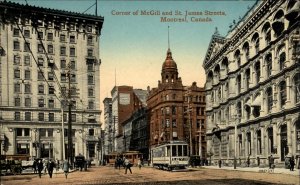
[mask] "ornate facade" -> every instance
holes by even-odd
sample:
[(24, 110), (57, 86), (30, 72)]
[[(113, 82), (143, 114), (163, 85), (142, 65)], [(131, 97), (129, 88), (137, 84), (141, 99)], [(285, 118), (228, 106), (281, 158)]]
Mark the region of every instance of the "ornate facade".
[(149, 142), (150, 148), (160, 144), (174, 140), (186, 141), (190, 146), (190, 155), (201, 155), (201, 157), (206, 157), (205, 126), (204, 124), (205, 120), (205, 99), (204, 88), (197, 87), (195, 81), (190, 87), (183, 86), (182, 81), (178, 74), (177, 65), (173, 59), (170, 49), (168, 49), (166, 58), (162, 66), (161, 79), (158, 84), (158, 88), (154, 88), (149, 92), (149, 96), (147, 102), (150, 126), (150, 135)]
[(299, 1), (293, 0), (281, 1), (267, 0), (257, 2), (239, 22), (233, 26), (226, 37), (220, 36), (217, 31), (212, 37), (203, 65), (205, 69), (207, 78), (205, 87), (206, 93), (207, 135), (207, 143), (208, 151), (214, 161), (221, 159), (231, 165), (235, 156), (241, 163), (249, 156), (251, 160), (251, 165), (260, 165), (268, 163), (268, 156), (273, 155), (277, 164), (283, 164), (285, 157), (296, 156), (299, 160), (300, 150), (300, 84), (299, 41), (300, 37), (299, 18)]
[[(67, 131), (68, 109), (65, 105), (71, 103), (72, 107), (71, 111), (72, 127), (73, 156), (80, 153), (89, 159), (99, 159), (96, 145), (101, 134), (100, 121), (100, 112), (99, 97), (100, 80), (99, 70), (100, 66), (99, 49), (99, 39), (104, 19), (103, 17), (24, 5), (4, 1), (0, 3), (1, 14), (0, 26), (0, 47), (1, 51), (0, 62), (0, 86), (1, 90), (0, 99), (0, 111), (1, 155), (25, 154), (31, 157), (53, 158), (61, 160), (65, 158), (63, 149), (67, 150)], [(64, 132), (62, 132), (62, 125), (64, 121)], [(62, 142), (65, 135), (65, 143)]]

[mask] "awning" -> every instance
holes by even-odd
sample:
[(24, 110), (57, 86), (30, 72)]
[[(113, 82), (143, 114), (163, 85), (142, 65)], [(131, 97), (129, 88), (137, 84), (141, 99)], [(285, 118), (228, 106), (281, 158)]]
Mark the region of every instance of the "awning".
[(262, 100), (261, 95), (258, 95), (255, 99), (251, 105), (252, 107), (261, 106), (261, 102)]

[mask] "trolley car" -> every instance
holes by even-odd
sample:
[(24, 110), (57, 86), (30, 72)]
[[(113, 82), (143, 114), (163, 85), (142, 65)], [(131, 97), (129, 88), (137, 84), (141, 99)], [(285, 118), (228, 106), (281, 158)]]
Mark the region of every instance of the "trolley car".
[(187, 142), (181, 141), (171, 141), (168, 143), (166, 143), (155, 147), (151, 149), (151, 156), (152, 156), (151, 160), (153, 167), (158, 167), (159, 169), (163, 169), (171, 171), (176, 168), (183, 169), (187, 166), (189, 165), (188, 146)]
[(107, 165), (113, 166), (115, 165), (115, 161), (119, 156), (122, 160), (125, 156), (135, 167), (137, 165), (138, 161), (139, 158), (140, 160), (143, 156), (143, 154), (137, 151), (125, 151), (127, 152), (120, 153), (114, 152), (105, 156), (107, 161)]

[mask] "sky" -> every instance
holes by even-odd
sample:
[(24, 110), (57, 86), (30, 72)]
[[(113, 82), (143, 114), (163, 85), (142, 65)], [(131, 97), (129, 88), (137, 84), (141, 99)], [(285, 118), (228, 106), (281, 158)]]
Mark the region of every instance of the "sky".
[[(169, 28), (169, 43), (173, 58), (177, 64), (179, 75), (182, 79), (184, 85), (188, 86), (197, 81), (198, 86), (203, 87), (205, 83), (205, 72), (202, 66), (203, 61), (213, 33), (214, 33), (217, 26), (220, 35), (224, 36), (228, 33), (229, 25), (243, 17), (248, 10), (257, 1), (253, 0), (215, 0), (211, 1), (197, 0), (191, 0), (187, 1), (179, 0), (167, 0), (163, 1), (155, 0), (118, 0), (97, 0), (97, 13), (105, 18), (100, 38), (100, 56), (101, 60), (100, 73), (100, 109), (103, 110), (103, 99), (107, 97), (112, 97), (110, 93), (114, 85), (127, 85), (142, 89), (152, 88), (157, 87), (158, 82), (161, 78), (161, 71), (162, 65), (166, 57), (166, 53), (168, 48), (168, 26)], [(64, 10), (81, 13), (95, 14), (95, 0), (10, 0), (23, 4), (27, 2), (30, 5)], [(187, 22), (162, 22), (160, 17), (173, 18), (185, 18), (186, 11), (190, 13), (202, 13), (202, 15), (187, 15)], [(191, 17), (202, 18), (210, 18), (211, 22), (192, 22)], [(216, 12), (223, 12), (222, 15), (205, 15), (205, 11)], [(144, 12), (152, 11), (155, 15), (141, 15)]]

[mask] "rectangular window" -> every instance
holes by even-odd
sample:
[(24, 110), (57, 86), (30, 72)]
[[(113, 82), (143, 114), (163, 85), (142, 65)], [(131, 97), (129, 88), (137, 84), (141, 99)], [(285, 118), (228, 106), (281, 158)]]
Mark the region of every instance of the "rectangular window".
[(52, 80), (50, 81), (54, 80), (54, 76), (52, 72), (48, 72), (48, 80)]
[(74, 122), (76, 122), (76, 114), (72, 114), (71, 116), (71, 120)]
[(48, 52), (49, 54), (53, 54), (54, 53), (53, 46), (54, 45), (48, 45)]
[(31, 107), (31, 98), (25, 98), (25, 107)]
[(93, 49), (88, 49), (87, 54), (88, 52), (88, 57), (92, 57), (93, 55)]
[(53, 39), (53, 33), (48, 33), (47, 35), (47, 39), (48, 41), (52, 41)]
[(31, 79), (31, 71), (29, 70), (25, 70), (25, 79), (28, 79), (26, 80)]
[(88, 46), (89, 45), (93, 45), (93, 36), (88, 36), (87, 41)]
[(75, 74), (71, 74), (71, 78), (70, 81), (75, 83), (76, 81), (76, 75)]
[(16, 135), (19, 136), (23, 136), (22, 131), (23, 133), (23, 129), (21, 128), (17, 128), (16, 131)]
[(20, 45), (19, 41), (14, 41), (13, 44), (14, 47), (12, 48), (15, 50), (20, 50)]
[(20, 30), (16, 28), (14, 28), (13, 32), (13, 36), (18, 37), (19, 36)]
[(31, 121), (31, 112), (25, 112), (25, 121)]
[(38, 38), (36, 39), (43, 39), (43, 32), (38, 32)]
[(21, 119), (20, 112), (15, 112), (15, 113), (14, 117), (15, 115), (14, 119), (17, 121), (20, 121)]
[(44, 79), (43, 74), (43, 72), (38, 71), (38, 80), (43, 80)]
[(38, 93), (40, 94), (44, 94), (44, 85), (39, 85), (38, 88)]
[(19, 107), (21, 104), (21, 99), (19, 98), (15, 98), (15, 106)]
[(73, 59), (72, 61), (70, 61), (72, 71), (73, 70), (77, 69), (76, 68), (76, 63)]
[(75, 48), (70, 48), (70, 56), (75, 56)]
[(53, 129), (51, 128), (49, 129), (47, 129), (48, 137), (53, 137)]
[(49, 116), (48, 121), (49, 121), (53, 122), (54, 120), (54, 113), (49, 113)]
[(38, 121), (44, 121), (44, 113), (39, 113), (38, 116)]
[(60, 36), (60, 40), (61, 42), (65, 42), (66, 40), (66, 38), (64, 34), (61, 34)]
[(38, 99), (38, 106), (40, 107), (44, 107), (44, 99)]
[(28, 128), (24, 128), (24, 136), (30, 136), (30, 129)]
[(94, 69), (94, 64), (92, 63), (88, 63), (87, 65), (88, 71), (93, 71)]
[(19, 83), (15, 83), (17, 84), (14, 84), (14, 92), (16, 93), (20, 93), (21, 91), (21, 85)]
[(70, 43), (75, 43), (75, 36), (74, 35), (70, 35)]
[(42, 67), (43, 65), (44, 67), (44, 59), (42, 58), (38, 58), (38, 66)]
[(19, 69), (15, 69), (14, 72), (14, 78), (15, 78), (19, 79), (20, 77), (20, 70)]
[(15, 65), (19, 65), (20, 63), (20, 56), (16, 55), (14, 55), (14, 63)]
[(30, 64), (30, 56), (24, 56), (24, 64), (25, 66), (29, 66)]
[(25, 42), (24, 45), (24, 52), (29, 52), (30, 50), (30, 43), (29, 42)]
[(30, 30), (24, 30), (24, 37), (26, 38), (30, 38)]
[(49, 95), (54, 94), (55, 90), (54, 86), (49, 86), (49, 94), (51, 94)]
[(66, 75), (67, 74), (63, 73), (61, 75), (61, 82), (66, 82)]
[(38, 51), (39, 53), (43, 53), (44, 51), (43, 45), (42, 44), (38, 44)]
[(25, 84), (25, 93), (31, 93), (31, 85), (29, 84)]
[(94, 84), (94, 79), (93, 75), (88, 75), (88, 84)]
[(62, 69), (66, 68), (66, 60), (61, 60), (61, 61), (60, 65)]
[(93, 88), (89, 88), (88, 91), (88, 96), (91, 96), (89, 97), (94, 96), (94, 89)]
[(61, 46), (60, 49), (60, 55), (65, 56), (66, 54), (66, 47), (65, 46)]
[(52, 99), (51, 98), (48, 102), (49, 109), (50, 108), (54, 108), (54, 100)]
[(94, 109), (94, 102), (93, 101), (89, 101), (88, 106), (89, 109)]

